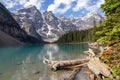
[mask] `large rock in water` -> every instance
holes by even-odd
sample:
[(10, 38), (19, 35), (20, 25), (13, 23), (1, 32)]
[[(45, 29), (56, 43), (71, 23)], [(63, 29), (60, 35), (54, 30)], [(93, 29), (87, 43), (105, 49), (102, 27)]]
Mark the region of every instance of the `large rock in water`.
[[(5, 33), (6, 34), (4, 37), (4, 39), (8, 39), (9, 41), (9, 38), (5, 38), (5, 37), (9, 37), (7, 36), (6, 35), (8, 35), (12, 37), (21, 42), (26, 43), (35, 43), (41, 41), (33, 37), (28, 35), (25, 31), (21, 29), (19, 25), (14, 19), (11, 15), (9, 11), (4, 7), (5, 6), (0, 3), (0, 31)], [(1, 39), (3, 38), (1, 37), (0, 37)]]

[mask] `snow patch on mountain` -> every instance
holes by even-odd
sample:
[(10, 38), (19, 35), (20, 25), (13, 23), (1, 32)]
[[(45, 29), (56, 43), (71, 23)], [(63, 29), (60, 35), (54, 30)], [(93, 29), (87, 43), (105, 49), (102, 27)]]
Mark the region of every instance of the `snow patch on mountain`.
[(57, 17), (50, 11), (46, 11), (43, 13), (42, 13), (38, 10), (37, 9), (35, 6), (30, 6), (29, 8), (21, 9), (17, 11), (12, 14), (15, 20), (20, 24), (22, 29), (24, 29), (27, 33), (37, 37), (40, 36), (42, 37), (43, 41), (50, 42), (54, 42), (58, 40), (60, 36), (64, 34), (69, 31), (79, 30), (83, 30), (88, 29), (94, 27), (93, 24), (95, 20), (97, 24), (101, 22), (104, 18), (100, 16), (98, 12), (95, 11), (87, 14), (87, 15), (82, 17), (78, 17), (76, 18), (72, 15), (68, 18), (67, 18), (63, 16)]

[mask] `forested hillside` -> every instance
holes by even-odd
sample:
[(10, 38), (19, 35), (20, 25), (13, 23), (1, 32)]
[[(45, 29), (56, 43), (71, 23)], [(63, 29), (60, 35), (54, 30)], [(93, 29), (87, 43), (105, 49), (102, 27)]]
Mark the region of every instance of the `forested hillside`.
[(98, 31), (96, 33), (98, 37), (98, 41), (102, 42), (103, 43), (109, 43), (111, 41), (116, 40), (120, 40), (120, 0), (105, 0), (105, 2), (101, 7), (105, 13), (106, 18), (102, 23), (97, 26), (98, 27)]
[(69, 32), (61, 37), (58, 41), (59, 42), (67, 43), (74, 42), (87, 42), (85, 41), (89, 42), (88, 41), (92, 42), (97, 40), (98, 42), (105, 43), (110, 43), (112, 41), (119, 41), (120, 39), (120, 1), (118, 0), (105, 0), (105, 2), (102, 6), (101, 4), (101, 7), (103, 10), (105, 14), (106, 19), (103, 21), (96, 27), (95, 20), (94, 23), (94, 28), (92, 29), (80, 31), (75, 31)]
[[(97, 26), (97, 28), (96, 35), (98, 36), (98, 40), (97, 41), (101, 42), (108, 45), (110, 49), (109, 49), (105, 51), (104, 52), (102, 58), (103, 61), (111, 67), (113, 71), (113, 75), (116, 79), (113, 80), (120, 80), (120, 0), (105, 0), (105, 2), (101, 7), (105, 13), (106, 18), (102, 23)], [(107, 78), (105, 79), (103, 80), (112, 80)]]
[(58, 41), (60, 43), (73, 43), (86, 42), (92, 42), (96, 41), (97, 37), (95, 34), (96, 30), (96, 24), (95, 19), (93, 23), (94, 23), (94, 28), (88, 29), (89, 30), (84, 30), (78, 31), (80, 30), (75, 31), (71, 31), (61, 36)]

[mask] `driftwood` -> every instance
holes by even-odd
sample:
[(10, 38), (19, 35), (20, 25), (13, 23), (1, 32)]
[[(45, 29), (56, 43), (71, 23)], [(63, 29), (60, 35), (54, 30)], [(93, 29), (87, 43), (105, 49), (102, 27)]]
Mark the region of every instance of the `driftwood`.
[(87, 51), (82, 52), (87, 55), (88, 55), (88, 59), (95, 57), (95, 54), (92, 49), (88, 48), (90, 49)]
[(81, 59), (71, 60), (57, 61), (51, 61), (47, 59), (44, 59), (43, 63), (48, 64), (48, 65), (51, 69), (56, 70), (69, 67), (71, 66), (72, 67), (78, 67), (76, 66), (80, 67), (78, 66), (84, 66), (79, 64), (84, 64), (88, 62), (90, 60), (88, 59)]
[(97, 49), (101, 44), (97, 42), (93, 42), (95, 43), (88, 43), (89, 47), (92, 48), (93, 48)]
[(81, 67), (77, 68), (75, 68), (72, 72), (68, 79), (65, 80), (74, 80), (77, 73), (80, 71)]
[(95, 57), (96, 58), (91, 58), (89, 62), (87, 64), (88, 68), (98, 77), (98, 75), (101, 75), (105, 77), (108, 77), (112, 80), (113, 77), (112, 76), (110, 68), (105, 64), (101, 62), (100, 62), (99, 58)]
[[(81, 67), (85, 67), (89, 69), (90, 71), (94, 73), (94, 74), (98, 79), (99, 80), (100, 78), (99, 74), (100, 75), (101, 75), (105, 77), (108, 77), (112, 80), (113, 80), (113, 78), (111, 74), (110, 68), (100, 61), (99, 58), (95, 57), (94, 58), (88, 59), (83, 59), (69, 60), (57, 61), (53, 61), (45, 59), (43, 62), (46, 64), (48, 64), (49, 67), (54, 70), (65, 69), (72, 69), (73, 70), (71, 75), (70, 76), (67, 80), (74, 80), (76, 74), (80, 71)], [(93, 78), (92, 80), (94, 80)]]

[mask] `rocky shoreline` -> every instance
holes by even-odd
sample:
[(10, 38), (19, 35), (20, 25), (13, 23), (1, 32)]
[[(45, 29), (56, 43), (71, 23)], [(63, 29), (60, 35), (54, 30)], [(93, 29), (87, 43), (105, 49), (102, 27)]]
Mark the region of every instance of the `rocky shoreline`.
[[(51, 69), (55, 71), (60, 70), (68, 70), (66, 71), (70, 70), (71, 72), (72, 73), (66, 75), (70, 75), (65, 78), (63, 79), (59, 79), (61, 80), (81, 80), (82, 76), (81, 78), (80, 73), (81, 71), (85, 73), (87, 78), (87, 79), (84, 78), (83, 80), (85, 79), (86, 80), (107, 80), (105, 79), (110, 80), (119, 80), (120, 78), (119, 76), (115, 75), (114, 76), (114, 72), (111, 67), (112, 66), (110, 66), (104, 61), (105, 57), (103, 56), (108, 55), (106, 56), (110, 55), (108, 53), (114, 52), (112, 50), (113, 48), (106, 46), (108, 47), (105, 47), (101, 50), (104, 50), (98, 53), (94, 53), (92, 49), (87, 51), (85, 51), (85, 55), (86, 54), (88, 55), (87, 59), (81, 60), (82, 59), (78, 60), (80, 59), (75, 60), (77, 59), (73, 60), (55, 61), (48, 60), (46, 59), (42, 61), (50, 67), (50, 69)], [(89, 47), (94, 46), (95, 45), (93, 45), (92, 45)], [(98, 44), (97, 47), (99, 46)], [(93, 48), (95, 47), (91, 47)]]

